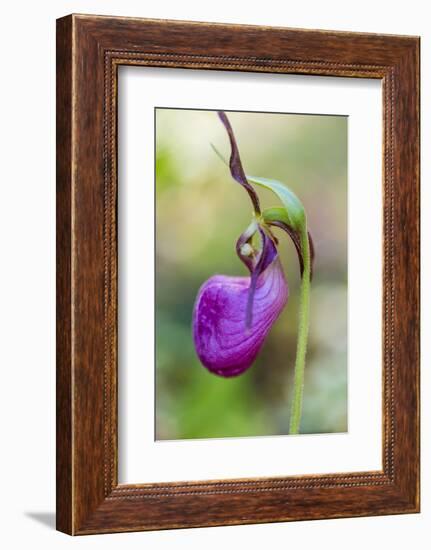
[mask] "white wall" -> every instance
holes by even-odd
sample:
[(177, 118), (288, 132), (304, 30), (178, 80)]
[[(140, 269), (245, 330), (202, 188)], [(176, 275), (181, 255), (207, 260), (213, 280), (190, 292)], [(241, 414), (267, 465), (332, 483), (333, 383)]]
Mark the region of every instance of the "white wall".
[[(88, 537), (73, 539), (54, 531), (54, 381), (55, 344), (54, 335), (55, 309), (54, 301), (55, 187), (55, 18), (73, 12), (289, 26), (296, 27), (422, 35), (422, 151), (431, 151), (430, 97), (431, 33), (426, 3), (420, 0), (347, 2), (343, 0), (280, 2), (273, 0), (252, 4), (251, 0), (202, 2), (198, 0), (162, 0), (142, 2), (135, 0), (62, 0), (40, 3), (15, 0), (2, 5), (2, 71), (0, 92), (1, 164), (0, 237), (1, 249), (0, 294), (2, 369), (3, 378), (0, 387), (1, 457), (0, 536), (3, 547), (8, 549), (34, 545), (38, 548), (113, 548), (119, 545), (123, 548), (211, 548), (245, 546), (249, 548), (274, 547), (295, 548), (359, 548), (384, 545), (395, 550), (408, 546), (417, 549), (428, 548), (425, 538), (431, 520), (430, 437), (431, 400), (430, 395), (430, 338), (423, 340), (423, 435), (422, 515), (338, 520)], [(424, 153), (422, 173), (423, 251), (430, 250), (431, 225), (429, 213), (431, 208), (430, 169), (428, 158)], [(431, 299), (428, 282), (431, 278), (431, 262), (425, 252), (423, 260), (423, 334), (430, 331)]]

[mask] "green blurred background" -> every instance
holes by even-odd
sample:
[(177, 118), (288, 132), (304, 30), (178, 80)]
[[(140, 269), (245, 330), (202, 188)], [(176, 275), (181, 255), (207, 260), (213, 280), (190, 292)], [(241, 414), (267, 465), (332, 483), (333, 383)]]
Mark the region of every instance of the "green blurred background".
[[(201, 284), (213, 274), (246, 275), (246, 270), (235, 254), (235, 242), (251, 220), (251, 204), (245, 190), (231, 179), (229, 171), (212, 150), (210, 142), (228, 158), (230, 151), (227, 135), (215, 111), (162, 109), (156, 110), (156, 439), (171, 439), (276, 435), (288, 433), (290, 404), (296, 343), (299, 278), (298, 260), (292, 243), (282, 231), (274, 230), (280, 240), (280, 252), (290, 291), (287, 307), (273, 327), (256, 361), (250, 369), (238, 377), (225, 379), (208, 372), (197, 359), (192, 340), (191, 323), (194, 300)], [(301, 433), (347, 432), (347, 118), (339, 116), (228, 112), (237, 140), (246, 173), (280, 180), (290, 186), (304, 203), (316, 250), (311, 297), (310, 337), (307, 357)], [(278, 205), (275, 195), (258, 188), (263, 207)]]

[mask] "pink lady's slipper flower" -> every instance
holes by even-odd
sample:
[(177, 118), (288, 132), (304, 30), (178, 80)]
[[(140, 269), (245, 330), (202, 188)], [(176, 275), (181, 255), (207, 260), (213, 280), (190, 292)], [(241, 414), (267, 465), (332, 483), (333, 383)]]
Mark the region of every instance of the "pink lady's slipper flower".
[[(199, 291), (194, 308), (193, 333), (197, 353), (203, 365), (212, 372), (225, 377), (237, 376), (251, 366), (259, 352), (269, 331), (288, 301), (288, 288), (283, 271), (274, 242), (260, 228), (261, 242), (261, 249), (255, 258), (248, 255), (244, 258), (245, 263), (249, 262), (250, 277), (235, 277), (223, 275), (212, 276), (204, 283)], [(247, 252), (252, 246), (246, 242), (241, 248)]]
[[(255, 213), (249, 227), (242, 233), (236, 244), (237, 255), (250, 272), (248, 276), (213, 275), (201, 286), (196, 299), (193, 314), (193, 336), (196, 352), (202, 364), (211, 372), (224, 377), (231, 377), (241, 374), (253, 364), (271, 328), (288, 302), (288, 288), (277, 250), (278, 242), (271, 230), (271, 226), (280, 227), (291, 237), (298, 254), (302, 279), (301, 290), (300, 325), (295, 372), (295, 392), (291, 418), (291, 433), (298, 433), (302, 393), (302, 380), (308, 329), (308, 300), (313, 249), (307, 229), (304, 207), (294, 193), (279, 181), (246, 176), (241, 161), (233, 130), (225, 113), (219, 112), (219, 116), (228, 134), (231, 150), (229, 165), (231, 177), (247, 191)], [(276, 194), (282, 205), (261, 211), (259, 198), (251, 183), (268, 188)]]

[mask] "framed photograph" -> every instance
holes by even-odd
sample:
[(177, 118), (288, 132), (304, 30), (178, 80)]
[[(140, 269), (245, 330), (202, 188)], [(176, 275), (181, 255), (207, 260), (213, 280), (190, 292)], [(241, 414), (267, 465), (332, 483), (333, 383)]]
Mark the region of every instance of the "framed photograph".
[(57, 20), (57, 529), (71, 535), (99, 533), (419, 512), (419, 37), (74, 15)]

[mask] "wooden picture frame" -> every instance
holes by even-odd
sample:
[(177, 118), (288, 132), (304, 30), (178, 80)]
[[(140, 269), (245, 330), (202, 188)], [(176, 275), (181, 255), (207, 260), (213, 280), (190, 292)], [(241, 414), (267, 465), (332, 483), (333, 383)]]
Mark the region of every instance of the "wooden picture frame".
[[(57, 529), (69, 534), (82, 534), (406, 513), (419, 512), (419, 38), (415, 37), (108, 17), (72, 15), (57, 20)], [(198, 482), (118, 485), (117, 466), (117, 252), (116, 229), (117, 165), (117, 70), (120, 65), (206, 69), (381, 79), (383, 86), (383, 180), (384, 196), (383, 307), (383, 471)]]

